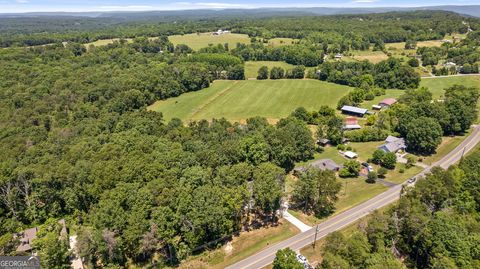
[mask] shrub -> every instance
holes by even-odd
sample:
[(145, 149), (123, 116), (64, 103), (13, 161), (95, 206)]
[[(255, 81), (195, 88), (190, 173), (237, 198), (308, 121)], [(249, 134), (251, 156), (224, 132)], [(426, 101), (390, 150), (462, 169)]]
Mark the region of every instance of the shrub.
[(378, 176), (378, 177), (382, 178), (386, 178), (385, 177), (388, 172), (389, 171), (385, 168), (383, 167), (380, 167), (377, 172)]
[(377, 173), (373, 171), (371, 172), (369, 172), (366, 180), (367, 183), (372, 183), (370, 184), (376, 183), (376, 181), (378, 177)]

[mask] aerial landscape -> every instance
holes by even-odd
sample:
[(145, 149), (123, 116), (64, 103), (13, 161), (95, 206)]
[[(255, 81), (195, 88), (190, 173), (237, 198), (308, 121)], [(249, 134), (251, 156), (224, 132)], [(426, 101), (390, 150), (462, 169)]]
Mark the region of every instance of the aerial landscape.
[[(291, 269), (314, 268), (325, 269), (480, 268), (480, 3), (473, 0), (430, 0), (420, 4), (410, 0), (350, 0), (296, 3), (285, 1), (244, 2), (104, 1), (0, 0), (0, 268), (95, 269), (183, 268), (188, 269)], [(26, 260), (25, 267), (12, 262)]]

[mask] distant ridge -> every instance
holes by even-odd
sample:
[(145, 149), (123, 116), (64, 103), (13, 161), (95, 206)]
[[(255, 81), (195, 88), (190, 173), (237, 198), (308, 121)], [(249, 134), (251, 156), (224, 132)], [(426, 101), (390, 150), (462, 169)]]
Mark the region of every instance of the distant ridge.
[(398, 11), (435, 10), (453, 12), (468, 16), (480, 17), (480, 5), (446, 5), (444, 6), (404, 7), (380, 7), (358, 8), (315, 7), (302, 8), (304, 7), (272, 8), (238, 9), (197, 9), (193, 10), (137, 11), (127, 12), (129, 11), (93, 12), (41, 12), (19, 13), (0, 13), (0, 18), (49, 17), (79, 17), (102, 18), (121, 18), (131, 20), (144, 20), (161, 17), (165, 19), (183, 17), (187, 16), (190, 18), (221, 17), (230, 16), (290, 16), (313, 15), (328, 15), (359, 14), (378, 13)]

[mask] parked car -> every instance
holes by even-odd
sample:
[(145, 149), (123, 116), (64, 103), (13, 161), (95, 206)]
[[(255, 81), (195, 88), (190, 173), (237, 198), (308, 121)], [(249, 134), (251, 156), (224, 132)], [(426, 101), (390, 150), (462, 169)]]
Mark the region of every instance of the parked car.
[(364, 162), (360, 164), (365, 167), (366, 169), (367, 167), (368, 172), (372, 172), (374, 171), (373, 167), (366, 162)]
[(411, 184), (415, 182), (416, 180), (416, 178), (414, 177), (412, 178), (410, 178), (407, 182)]

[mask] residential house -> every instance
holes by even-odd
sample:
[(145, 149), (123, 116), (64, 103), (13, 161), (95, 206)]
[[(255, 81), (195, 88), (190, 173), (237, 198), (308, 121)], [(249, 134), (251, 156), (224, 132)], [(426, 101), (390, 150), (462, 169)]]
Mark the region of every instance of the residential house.
[(366, 109), (350, 106), (343, 106), (341, 109), (342, 113), (356, 116), (361, 117), (363, 117), (368, 111), (368, 109)]
[(406, 146), (404, 138), (400, 138), (393, 136), (388, 136), (384, 144), (378, 148), (386, 152), (391, 152), (396, 153), (399, 151), (404, 151), (406, 148)]
[(334, 162), (333, 160), (329, 159), (321, 159), (316, 161), (315, 161), (310, 164), (306, 167), (300, 167), (294, 168), (294, 175), (298, 176), (309, 168), (317, 169), (322, 170), (329, 170), (334, 172), (338, 172), (340, 170), (341, 166)]
[(36, 227), (22, 231), (13, 237), (18, 239), (20, 243), (17, 248), (16, 251), (18, 253), (25, 253), (31, 251), (33, 247), (32, 248), (32, 243), (35, 238), (36, 240), (37, 235), (37, 231), (38, 231)]

